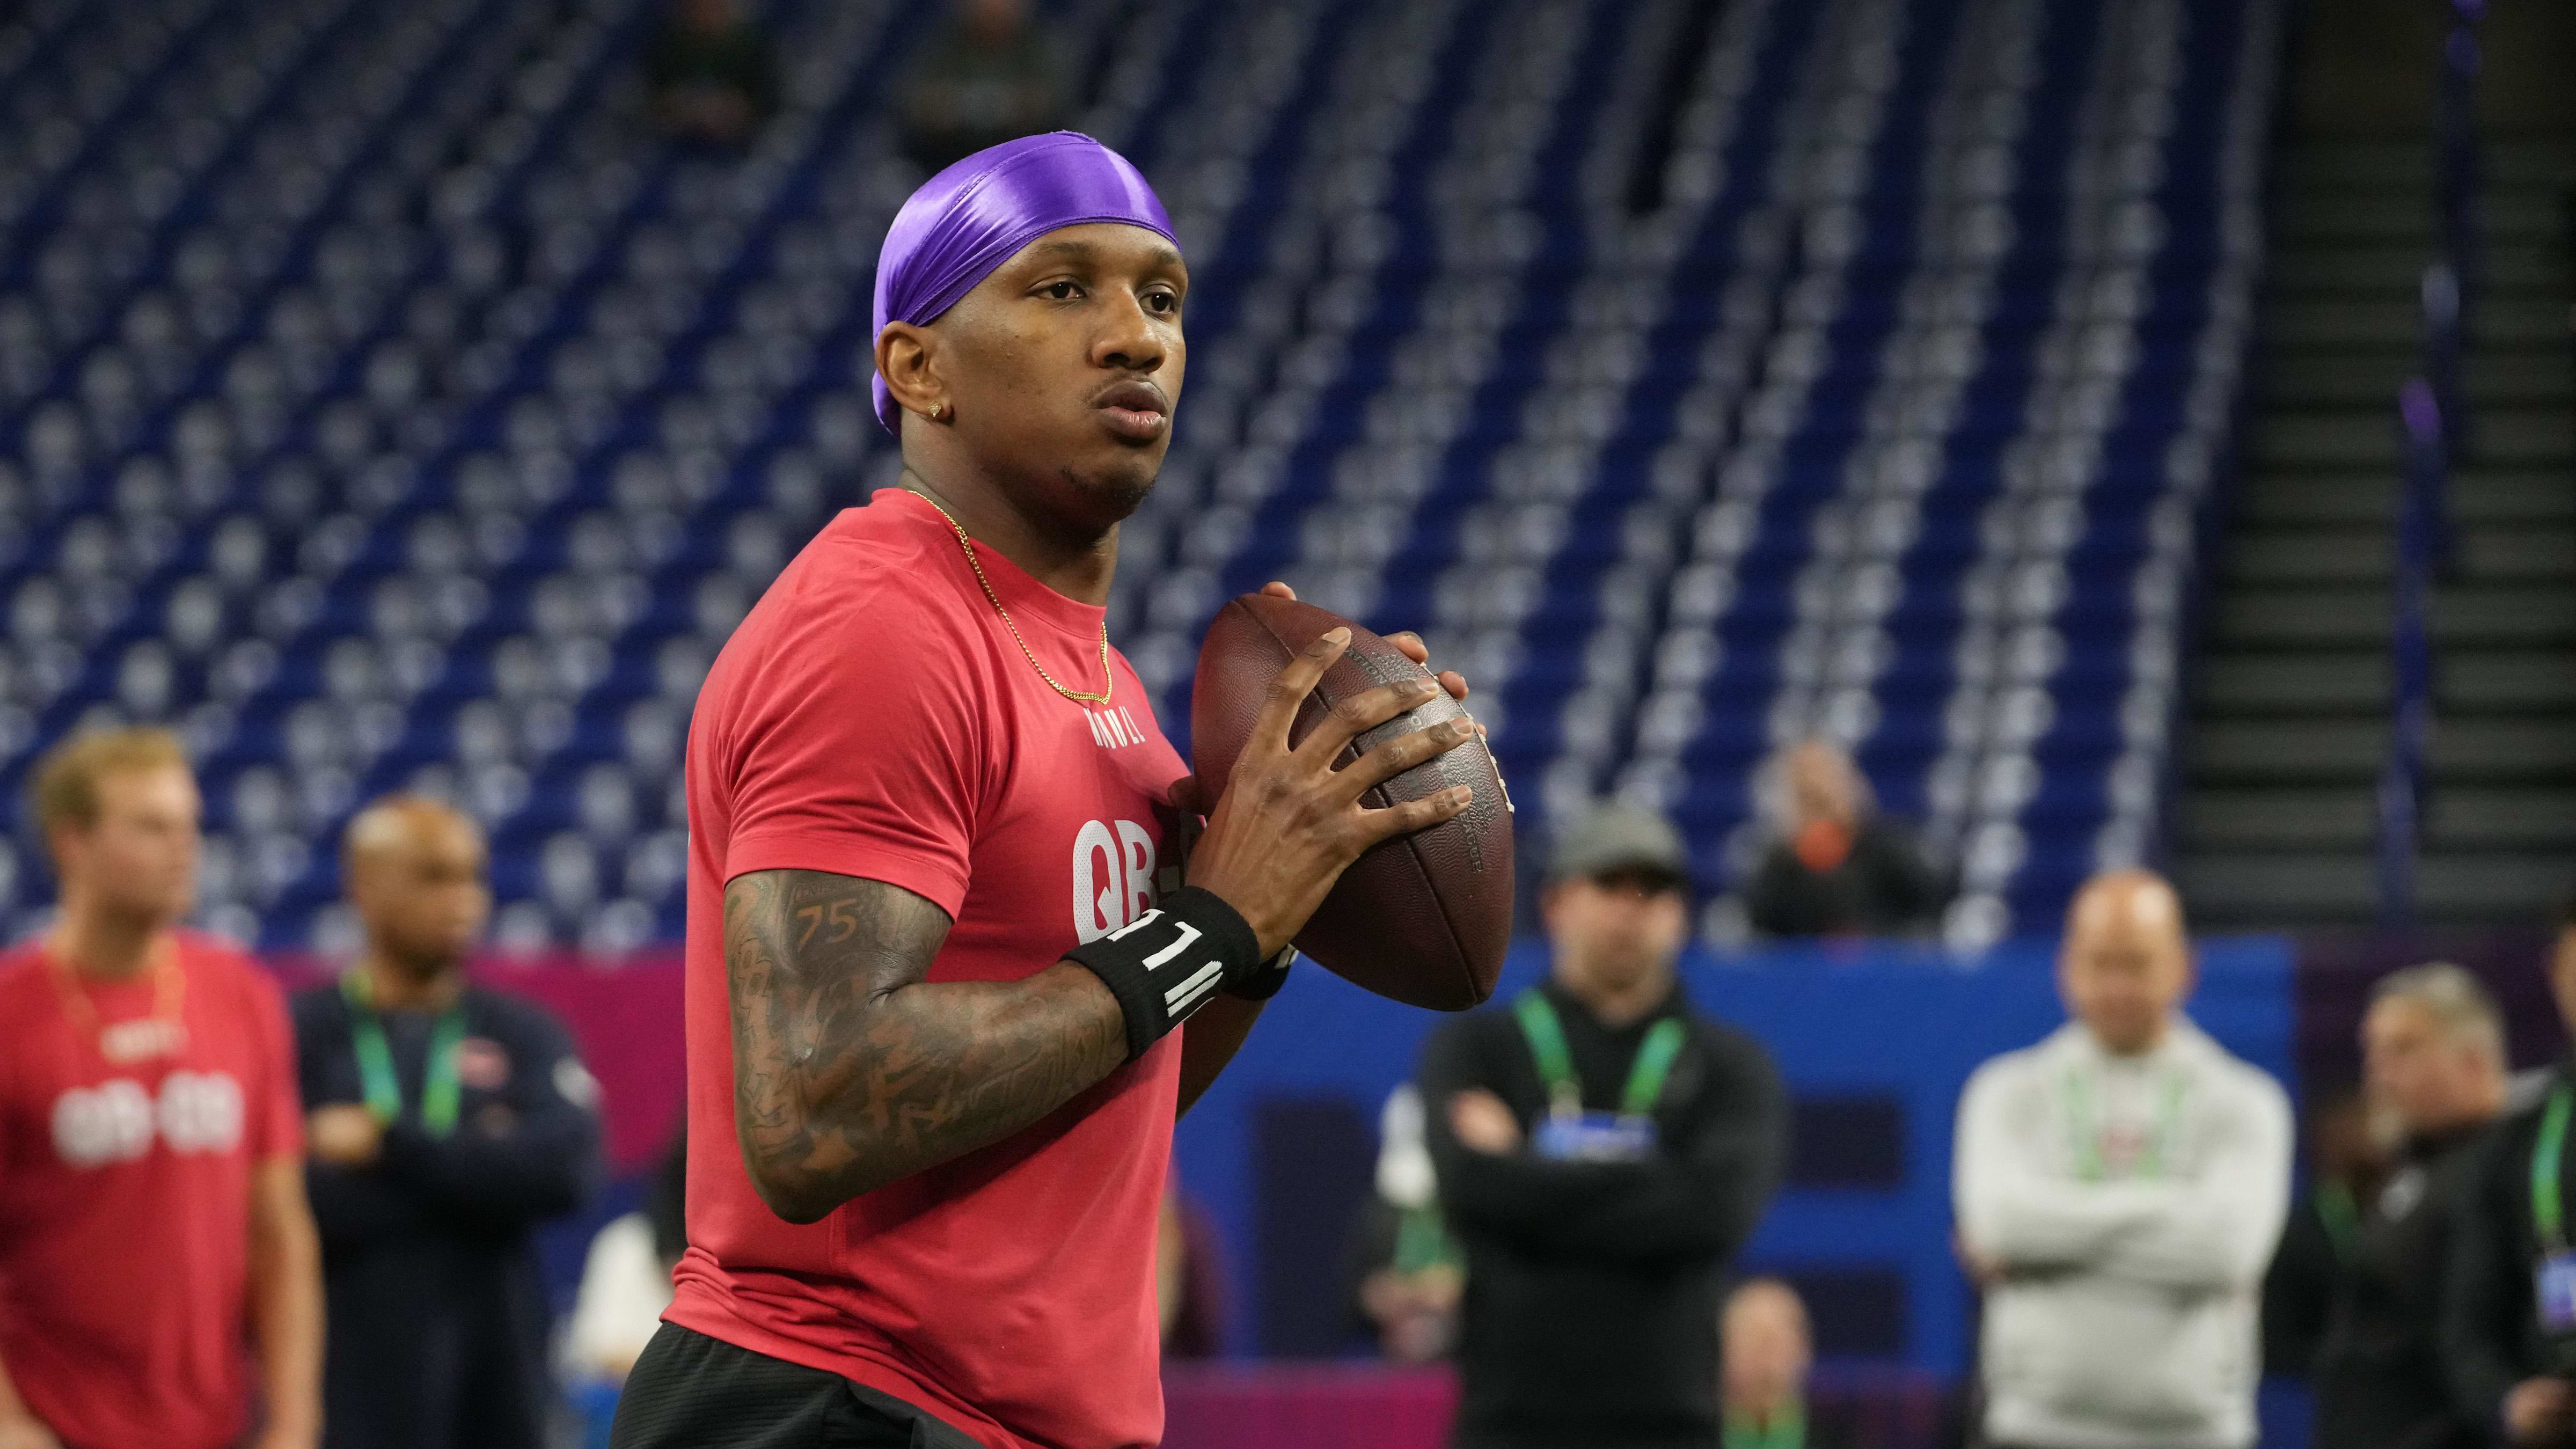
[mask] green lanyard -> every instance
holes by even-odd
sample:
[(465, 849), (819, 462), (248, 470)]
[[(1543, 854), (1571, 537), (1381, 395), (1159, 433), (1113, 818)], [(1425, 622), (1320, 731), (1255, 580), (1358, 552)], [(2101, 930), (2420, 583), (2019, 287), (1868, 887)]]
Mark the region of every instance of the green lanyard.
[[(340, 985), (352, 1017), (353, 1045), (367, 1106), (382, 1123), (391, 1124), (403, 1115), (402, 1091), (393, 1056), (363, 975), (354, 969), (343, 974)], [(434, 1027), (427, 1057), (420, 1113), (422, 1127), (434, 1137), (451, 1133), (458, 1116), (461, 1092), (456, 1063), (457, 1049), (466, 1029), (461, 1002), (441, 1013)]]
[(2327, 1236), (2332, 1253), (2338, 1262), (2349, 1262), (2358, 1226), (2359, 1210), (2348, 1187), (2341, 1183), (2329, 1181), (2319, 1186), (2314, 1195), (2314, 1209)]
[[(2100, 1182), (2108, 1177), (2108, 1165), (2100, 1148), (2101, 1118), (2092, 1101), (2092, 1093), (2080, 1069), (2070, 1068), (2065, 1079), (2070, 1129), (2073, 1135), (2079, 1179)], [(2177, 1133), (2186, 1080), (2179, 1071), (2167, 1073), (2162, 1084), (2155, 1129), (2141, 1156), (2136, 1177), (2152, 1180), (2163, 1177), (2171, 1144)]]
[(1391, 1266), (1395, 1271), (1408, 1273), (1457, 1264), (1461, 1257), (1448, 1234), (1437, 1207), (1405, 1209), (1398, 1223), (1398, 1233)]
[(1806, 1441), (1806, 1414), (1803, 1399), (1793, 1398), (1787, 1406), (1764, 1426), (1756, 1429), (1749, 1416), (1731, 1410), (1727, 1413), (1723, 1439), (1724, 1449), (1802, 1449)]
[(2565, 1234), (2562, 1198), (2562, 1168), (2563, 1148), (2572, 1109), (2576, 1111), (2576, 1091), (2563, 1083), (2554, 1090), (2546, 1108), (2535, 1145), (2532, 1169), (2533, 1217), (2542, 1248), (2553, 1256), (2567, 1254), (2569, 1247)]
[[(1514, 1008), (1549, 1094), (1552, 1115), (1575, 1118), (1583, 1113), (1581, 1090), (1557, 1013), (1541, 993), (1531, 989), (1517, 997)], [(1650, 1028), (1638, 1050), (1622, 1094), (1620, 1115), (1633, 1118), (1649, 1115), (1660, 1098), (1668, 1075), (1686, 1039), (1686, 1028), (1678, 1018), (1666, 1017)]]

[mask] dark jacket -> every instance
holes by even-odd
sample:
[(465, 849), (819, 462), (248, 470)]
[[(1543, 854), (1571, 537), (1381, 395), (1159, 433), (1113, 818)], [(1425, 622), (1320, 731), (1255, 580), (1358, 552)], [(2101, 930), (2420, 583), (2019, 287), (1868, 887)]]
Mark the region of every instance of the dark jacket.
[(1614, 1111), (1641, 1042), (1656, 1019), (1679, 1016), (1691, 1029), (1654, 1113), (1660, 1146), (1653, 1158), (1634, 1162), (1562, 1162), (1468, 1150), (1451, 1131), (1448, 1104), (1455, 1093), (1483, 1087), (1507, 1102), (1528, 1133), (1547, 1111), (1546, 1092), (1530, 1048), (1510, 1009), (1489, 1010), (1449, 1023), (1428, 1043), (1420, 1077), (1440, 1197), (1468, 1261), (1459, 1356), (1463, 1394), (1454, 1443), (1479, 1449), (1618, 1449), (1716, 1445), (1717, 1316), (1726, 1263), (1751, 1233), (1780, 1177), (1787, 1129), (1785, 1091), (1765, 1051), (1747, 1035), (1692, 1013), (1678, 991), (1646, 1019), (1612, 1031), (1552, 982), (1540, 988), (1556, 1008), (1588, 1110)]
[(2443, 1368), (2437, 1329), (2453, 1224), (2483, 1133), (2482, 1125), (2409, 1144), (2404, 1161), (2360, 1219), (2313, 1372), (2316, 1397), (2315, 1441), (2341, 1449), (2476, 1449), (2486, 1441), (2483, 1431), (2455, 1411)]
[[(2543, 1100), (2508, 1115), (2482, 1142), (2466, 1170), (2465, 1191), (2453, 1229), (2440, 1324), (2442, 1354), (2455, 1401), (2466, 1416), (2490, 1436), (2500, 1431), (2503, 1398), (2521, 1381), (2551, 1374), (2576, 1377), (2576, 1343), (2554, 1340), (2540, 1329), (2535, 1299), (2535, 1270), (2543, 1255), (2532, 1212), (2535, 1146), (2547, 1102)], [(2570, 1150), (2559, 1167), (2563, 1200), (2576, 1210), (2576, 1150)], [(2576, 1087), (2576, 1072), (2562, 1064), (2549, 1086)]]
[[(380, 1018), (403, 1094), (404, 1116), (386, 1128), (379, 1161), (356, 1171), (315, 1163), (306, 1175), (323, 1249), (328, 1331), (325, 1371), (325, 1449), (541, 1449), (552, 1391), (547, 1359), (548, 1318), (531, 1237), (537, 1223), (577, 1208), (595, 1175), (598, 1147), (594, 1086), (561, 1025), (539, 1006), (496, 993), (470, 988), (463, 994), (462, 1090), (455, 1128), (443, 1137), (424, 1131), (419, 1116), (434, 1015), (389, 1011)], [(306, 1108), (364, 1100), (350, 1007), (336, 986), (302, 992), (294, 1002), (300, 1078)]]
[(2352, 1246), (2358, 1215), (2348, 1188), (2339, 1183), (2323, 1183), (2295, 1205), (2264, 1281), (2262, 1305), (2262, 1344), (2264, 1373), (2304, 1380), (2311, 1376), (2331, 1323), (2336, 1288)]
[(1896, 934), (1930, 928), (1947, 902), (1950, 886), (1913, 841), (1895, 824), (1873, 816), (1859, 823), (1843, 861), (1828, 871), (1811, 871), (1788, 840), (1772, 842), (1744, 893), (1747, 916), (1755, 929), (1769, 936)]

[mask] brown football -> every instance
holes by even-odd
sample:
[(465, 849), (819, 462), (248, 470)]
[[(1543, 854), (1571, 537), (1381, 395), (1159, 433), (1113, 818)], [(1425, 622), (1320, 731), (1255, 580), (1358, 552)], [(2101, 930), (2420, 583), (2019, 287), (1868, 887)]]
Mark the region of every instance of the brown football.
[[(1458, 818), (1375, 846), (1347, 868), (1294, 943), (1302, 953), (1353, 983), (1401, 1003), (1441, 1010), (1462, 1010), (1483, 1003), (1494, 989), (1512, 931), (1514, 839), (1510, 803), (1490, 752), (1478, 738), (1369, 790), (1362, 803), (1376, 809), (1462, 784), (1473, 787), (1473, 800)], [(1281, 669), (1328, 629), (1347, 625), (1353, 641), (1300, 708), (1290, 738), (1302, 741), (1333, 703), (1378, 685), (1427, 673), (1387, 640), (1318, 606), (1248, 593), (1224, 605), (1209, 628), (1197, 666), (1191, 712), (1192, 765), (1206, 800), (1217, 800), (1261, 710), (1267, 689)], [(1360, 735), (1336, 763), (1344, 766), (1374, 746), (1466, 712), (1444, 692), (1412, 711)]]

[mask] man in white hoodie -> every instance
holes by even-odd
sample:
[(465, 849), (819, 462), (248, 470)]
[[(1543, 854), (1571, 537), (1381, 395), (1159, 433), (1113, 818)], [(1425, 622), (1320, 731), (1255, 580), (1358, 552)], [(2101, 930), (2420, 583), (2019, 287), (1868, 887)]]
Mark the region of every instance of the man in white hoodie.
[(2178, 1010), (2195, 977), (2179, 899), (2162, 878), (2127, 869), (2095, 877), (2074, 900), (2060, 957), (2060, 989), (2074, 1021), (2037, 1045), (1988, 1061), (1969, 1081), (1960, 1108), (1953, 1187), (1962, 1255), (1987, 1290), (1982, 1348), (1985, 1441), (2014, 1449), (2244, 1449), (2255, 1442), (2259, 1285), (2286, 1216), (2292, 1152), (2292, 1112), (2279, 1085), (2218, 1047)]

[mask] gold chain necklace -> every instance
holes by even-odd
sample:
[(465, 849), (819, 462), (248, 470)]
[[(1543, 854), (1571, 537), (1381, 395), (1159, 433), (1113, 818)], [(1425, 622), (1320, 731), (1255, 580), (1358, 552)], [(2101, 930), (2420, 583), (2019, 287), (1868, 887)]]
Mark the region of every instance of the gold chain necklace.
[(1104, 689), (1097, 693), (1074, 690), (1056, 681), (1036, 658), (982, 568), (970, 536), (954, 516), (936, 500), (917, 490), (909, 490), (931, 506), (949, 523), (980, 585), (1024, 655), (1043, 682), (1064, 698), (1077, 702), (1107, 705), (1114, 690), (1114, 675), (1111, 670), (1105, 618), (1100, 631), (1100, 661), (1104, 676)]

